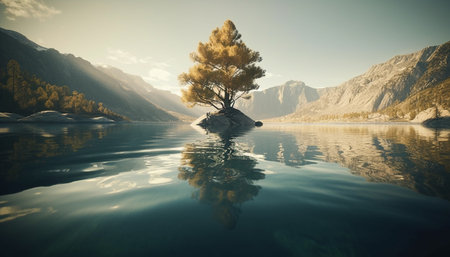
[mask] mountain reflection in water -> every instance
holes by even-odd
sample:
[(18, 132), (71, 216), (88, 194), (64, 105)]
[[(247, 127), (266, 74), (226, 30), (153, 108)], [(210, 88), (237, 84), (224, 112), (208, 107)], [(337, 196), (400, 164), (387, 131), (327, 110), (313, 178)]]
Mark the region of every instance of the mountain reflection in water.
[(316, 160), (338, 163), (342, 166), (349, 168), (352, 174), (364, 177), (369, 181), (393, 184), (409, 188), (425, 195), (435, 196), (449, 200), (450, 196), (450, 130), (433, 130), (420, 125), (390, 124), (382, 125), (368, 124), (356, 125), (336, 124), (288, 125), (270, 124), (249, 134), (248, 142), (254, 153), (263, 155), (266, 160), (282, 162), (290, 166), (301, 167), (312, 163)]
[(0, 124), (0, 195), (18, 192), (27, 189), (40, 186), (47, 186), (102, 176), (110, 176), (124, 171), (125, 168), (110, 169), (107, 163), (115, 163), (119, 160), (136, 158), (152, 154), (152, 155), (177, 152), (172, 148), (179, 147), (178, 143), (196, 132), (187, 125), (159, 124), (125, 124)]
[(446, 256), (450, 242), (449, 130), (431, 130), (418, 125), (268, 124), (242, 134), (201, 135), (186, 124), (163, 124), (131, 123), (108, 126), (16, 124), (0, 124), (0, 247), (4, 256), (268, 256)]
[[(231, 188), (238, 188), (243, 184), (243, 191), (255, 192), (254, 185), (243, 182), (224, 180), (216, 174), (227, 173), (222, 177), (243, 178), (247, 182), (253, 182), (255, 177), (245, 177), (262, 171), (255, 168), (256, 159), (249, 155), (262, 156), (264, 160), (280, 162), (286, 165), (299, 168), (321, 161), (337, 163), (349, 169), (352, 174), (364, 177), (369, 181), (393, 184), (412, 189), (423, 194), (450, 200), (450, 130), (433, 130), (420, 125), (332, 124), (302, 124), (298, 125), (280, 124), (268, 124), (247, 133), (211, 135), (207, 138), (184, 146), (180, 176), (199, 189), (199, 200), (207, 201), (201, 193), (219, 190), (210, 187), (221, 186), (223, 193)], [(197, 134), (188, 126), (174, 126), (169, 124), (139, 125), (124, 124), (114, 125), (47, 125), (20, 124), (16, 125), (1, 125), (0, 130), (0, 194), (17, 192), (28, 188), (69, 182), (92, 177), (112, 175), (122, 170), (104, 170), (101, 163), (148, 155), (154, 149), (167, 149), (180, 146), (178, 142), (185, 141), (186, 136)], [(74, 167), (86, 163), (92, 164), (90, 169)], [(242, 192), (235, 189), (228, 194)], [(237, 195), (240, 200), (246, 197)], [(233, 204), (244, 201), (236, 200)], [(204, 138), (199, 135), (193, 138)], [(218, 172), (221, 168), (226, 172)]]
[(187, 144), (182, 152), (181, 161), (178, 178), (182, 180), (187, 180), (190, 185), (199, 189), (192, 196), (202, 202), (211, 205), (213, 209), (213, 217), (227, 228), (232, 229), (236, 226), (241, 211), (240, 205), (252, 199), (257, 195), (261, 188), (260, 186), (254, 185), (254, 181), (264, 179), (265, 175), (261, 169), (255, 168), (257, 163), (256, 159), (245, 154), (245, 149), (231, 136), (226, 135), (216, 136), (212, 134), (205, 140)]

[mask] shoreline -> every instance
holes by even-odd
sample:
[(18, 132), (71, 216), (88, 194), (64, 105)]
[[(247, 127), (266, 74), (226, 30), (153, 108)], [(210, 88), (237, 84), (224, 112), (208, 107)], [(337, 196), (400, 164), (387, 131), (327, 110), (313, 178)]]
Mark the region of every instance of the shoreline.
[(111, 123), (122, 122), (110, 119), (103, 116), (93, 116), (79, 115), (71, 113), (61, 113), (57, 111), (48, 110), (30, 114), (32, 115), (24, 116), (18, 114), (5, 112), (0, 112), (0, 124), (4, 124), (8, 123), (13, 124), (41, 123), (48, 124), (58, 124), (89, 123), (93, 124), (102, 123)]

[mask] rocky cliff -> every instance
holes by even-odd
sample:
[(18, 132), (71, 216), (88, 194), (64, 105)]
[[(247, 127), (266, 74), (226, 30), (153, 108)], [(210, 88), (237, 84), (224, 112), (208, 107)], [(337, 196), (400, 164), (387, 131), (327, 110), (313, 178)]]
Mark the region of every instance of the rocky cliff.
[(247, 100), (243, 99), (239, 99), (235, 105), (235, 108), (239, 109), (254, 119), (265, 119), (282, 116), (289, 114), (304, 106), (308, 103), (319, 99), (319, 94), (317, 90), (306, 85), (300, 81), (289, 81), (282, 85), (274, 87), (261, 91), (257, 91), (250, 93), (251, 98)]
[(450, 77), (450, 66), (449, 62), (450, 50), (450, 41), (442, 45), (429, 47), (415, 53), (396, 56), (384, 63), (378, 64), (370, 68), (367, 72), (348, 81), (336, 87), (326, 89), (318, 100), (307, 104), (300, 108), (294, 113), (286, 117), (285, 120), (300, 121), (325, 119), (345, 114), (366, 112), (368, 113), (382, 110), (392, 105), (403, 101), (413, 94), (419, 93), (423, 90), (438, 85)]

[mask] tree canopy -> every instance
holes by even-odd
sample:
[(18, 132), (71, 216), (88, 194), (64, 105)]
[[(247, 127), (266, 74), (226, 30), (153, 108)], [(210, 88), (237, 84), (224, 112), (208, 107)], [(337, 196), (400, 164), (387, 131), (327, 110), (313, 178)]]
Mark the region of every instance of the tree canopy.
[(245, 97), (249, 91), (260, 88), (255, 82), (255, 80), (264, 76), (266, 72), (255, 64), (263, 60), (259, 53), (248, 48), (241, 39), (241, 36), (232, 21), (227, 20), (221, 28), (217, 28), (213, 30), (208, 42), (204, 43), (200, 42), (196, 52), (191, 53), (190, 57), (195, 64), (190, 68), (188, 73), (182, 73), (179, 77), (181, 85), (188, 85), (187, 89), (182, 89), (182, 100), (190, 106), (198, 105), (211, 106), (217, 109), (225, 109), (233, 106), (238, 98)]

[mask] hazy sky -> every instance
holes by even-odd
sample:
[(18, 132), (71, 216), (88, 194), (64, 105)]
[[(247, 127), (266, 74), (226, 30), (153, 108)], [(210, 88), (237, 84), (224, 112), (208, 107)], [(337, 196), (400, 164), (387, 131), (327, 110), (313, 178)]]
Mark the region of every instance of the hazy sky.
[(188, 54), (195, 50), (198, 43), (207, 41), (212, 30), (223, 25), (224, 20), (231, 19), (239, 30), (245, 43), (252, 49), (260, 52), (264, 60), (260, 64), (266, 71), (267, 76), (258, 81), (262, 89), (281, 84), (289, 80), (300, 80), (313, 87), (335, 86), (364, 72), (374, 64), (383, 62), (395, 55), (417, 51), (427, 46), (441, 44), (450, 40), (450, 0), (366, 0), (293, 1), (221, 0), (196, 1), (102, 0), (0, 0), (0, 27), (17, 31), (43, 46), (56, 49), (63, 53), (72, 53), (93, 63), (115, 66), (129, 73), (140, 75), (154, 86), (178, 92), (180, 87), (177, 80), (178, 74), (187, 71), (192, 64)]

